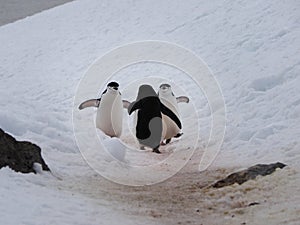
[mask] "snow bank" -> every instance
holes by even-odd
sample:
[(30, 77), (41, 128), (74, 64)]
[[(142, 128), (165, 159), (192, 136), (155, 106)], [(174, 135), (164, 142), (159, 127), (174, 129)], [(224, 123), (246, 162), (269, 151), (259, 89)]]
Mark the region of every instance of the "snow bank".
[[(153, 1), (115, 1), (79, 0), (5, 26), (0, 27), (0, 50), (0, 108), (0, 127), (18, 137), (39, 143), (43, 150), (43, 155), (53, 173), (63, 178), (63, 181), (53, 181), (47, 176), (37, 177), (14, 174), (8, 170), (0, 171), (1, 180), (6, 180), (0, 190), (1, 201), (9, 204), (0, 210), (0, 216), (6, 224), (26, 223), (33, 224), (46, 220), (51, 223), (68, 224), (82, 224), (116, 223), (132, 224), (133, 218), (127, 218), (123, 212), (131, 212), (128, 208), (135, 209), (140, 202), (145, 208), (143, 200), (134, 200), (132, 204), (122, 206), (111, 200), (116, 193), (122, 193), (122, 189), (106, 183), (87, 166), (76, 147), (72, 127), (72, 104), (78, 83), (89, 66), (93, 61), (113, 48), (129, 42), (152, 39), (174, 42), (191, 50), (201, 57), (209, 65), (220, 85), (225, 99), (227, 110), (227, 126), (225, 139), (220, 153), (210, 169), (220, 171), (223, 176), (230, 170), (246, 167), (253, 164), (280, 161), (299, 171), (300, 102), (299, 89), (300, 53), (299, 1), (293, 0), (286, 2), (275, 0), (245, 2), (241, 1), (230, 2), (218, 1), (166, 1), (153, 3)], [(190, 86), (190, 96), (198, 110), (201, 138), (196, 155), (201, 155), (209, 137), (210, 121), (209, 106), (201, 90), (193, 89), (193, 83), (180, 80)], [(296, 217), (295, 211), (300, 204), (298, 199), (290, 200), (288, 192), (284, 188), (274, 189), (273, 196), (281, 195), (278, 205), (287, 200), (291, 204), (285, 203), (291, 225)], [(119, 72), (124, 75), (129, 74), (137, 77), (155, 73), (159, 76), (161, 72), (171, 73), (172, 69), (155, 69), (155, 65), (147, 67), (139, 65), (135, 68)], [(260, 206), (260, 218), (276, 223), (270, 216), (277, 212), (278, 207), (270, 202)], [(189, 114), (187, 108), (181, 107), (183, 126), (187, 128), (198, 118)], [(139, 211), (140, 216), (145, 216), (143, 224), (157, 223), (157, 211), (153, 208), (151, 213)], [(181, 149), (189, 144), (189, 133), (185, 132), (184, 136), (178, 141), (169, 146), (170, 150)], [(132, 99), (134, 94), (126, 91), (126, 78), (119, 74), (121, 90), (125, 98)], [(290, 185), (288, 190), (296, 191), (299, 185), (298, 172), (289, 176)], [(183, 171), (195, 173), (196, 164), (200, 162), (196, 159)], [(185, 206), (193, 222), (197, 216), (188, 210), (197, 206), (190, 204)], [(264, 195), (269, 191), (264, 189), (253, 192), (250, 196)], [(212, 176), (208, 170), (200, 182), (206, 183)], [(224, 214), (217, 210), (210, 213), (214, 217), (223, 218)], [(172, 221), (181, 222), (181, 215), (172, 214)], [(109, 193), (98, 189), (102, 186), (111, 190)], [(277, 186), (276, 181), (269, 179), (270, 186)], [(247, 210), (242, 218), (254, 215)], [(180, 183), (185, 181), (185, 175), (179, 175)], [(124, 140), (130, 142), (129, 137), (123, 136)], [(165, 201), (162, 206), (168, 205), (169, 201)], [(180, 95), (180, 88), (174, 91)], [(85, 177), (88, 183), (82, 183)], [(114, 210), (117, 205), (120, 212)], [(15, 215), (11, 221), (9, 215)], [(174, 195), (183, 194), (175, 191)], [(181, 76), (177, 71), (177, 78)], [(216, 207), (223, 207), (216, 203)], [(133, 194), (129, 188), (128, 193)]]

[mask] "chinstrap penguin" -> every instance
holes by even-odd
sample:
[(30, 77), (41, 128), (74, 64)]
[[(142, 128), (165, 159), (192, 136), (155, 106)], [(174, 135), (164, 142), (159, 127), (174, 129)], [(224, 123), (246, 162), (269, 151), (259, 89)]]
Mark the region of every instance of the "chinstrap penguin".
[[(178, 105), (179, 102), (183, 102), (187, 103), (189, 102), (189, 98), (185, 96), (176, 97), (173, 92), (170, 84), (161, 84), (158, 91), (158, 95), (161, 102), (167, 107), (180, 119)], [(163, 140), (166, 140), (166, 145), (170, 142), (173, 137), (177, 138), (181, 136), (182, 135), (181, 131), (181, 127), (179, 128), (176, 123), (167, 116), (163, 114), (162, 116), (163, 126)]]
[(79, 109), (81, 110), (88, 107), (97, 107), (96, 123), (96, 127), (103, 131), (107, 135), (111, 137), (120, 137), (122, 132), (123, 114), (123, 108), (128, 108), (129, 102), (125, 100), (122, 101), (121, 94), (118, 89), (120, 85), (116, 82), (110, 82), (107, 87), (102, 94), (100, 98), (96, 99), (92, 99), (85, 101), (79, 105)]
[(128, 110), (129, 115), (136, 110), (138, 110), (137, 115), (136, 133), (136, 137), (140, 144), (141, 149), (144, 149), (144, 147), (149, 147), (153, 149), (153, 152), (160, 153), (159, 148), (161, 142), (163, 138), (162, 134), (163, 128), (162, 118), (162, 114), (166, 115), (169, 118), (181, 129), (181, 123), (176, 114), (175, 114), (161, 102), (158, 96), (155, 92), (151, 85), (140, 85), (138, 92), (138, 95), (135, 101), (129, 105)]

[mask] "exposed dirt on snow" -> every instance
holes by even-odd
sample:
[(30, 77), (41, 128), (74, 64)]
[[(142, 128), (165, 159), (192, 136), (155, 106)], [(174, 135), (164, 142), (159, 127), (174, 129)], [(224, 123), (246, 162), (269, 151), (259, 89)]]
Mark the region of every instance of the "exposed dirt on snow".
[(300, 180), (298, 171), (293, 168), (287, 167), (281, 170), (279, 169), (272, 174), (264, 177), (259, 177), (254, 180), (251, 180), (241, 185), (236, 184), (219, 189), (212, 188), (211, 185), (217, 180), (222, 178), (235, 171), (239, 170), (239, 168), (218, 168), (216, 165), (203, 172), (197, 172), (198, 163), (191, 161), (184, 169), (174, 176), (166, 181), (152, 186), (134, 187), (120, 185), (110, 182), (91, 170), (85, 177), (75, 178), (68, 177), (59, 183), (60, 188), (76, 193), (80, 193), (96, 200), (110, 202), (114, 209), (132, 216), (143, 217), (146, 225), (154, 223), (161, 224), (264, 224), (263, 220), (267, 218), (269, 224), (297, 224), (300, 218), (300, 207), (289, 207), (288, 204), (299, 205), (300, 198), (297, 194), (300, 190), (299, 184)]

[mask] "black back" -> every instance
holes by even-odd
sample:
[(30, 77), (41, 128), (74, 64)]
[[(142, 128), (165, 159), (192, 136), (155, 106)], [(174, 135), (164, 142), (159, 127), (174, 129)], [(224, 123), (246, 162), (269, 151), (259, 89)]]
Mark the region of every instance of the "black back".
[(159, 98), (152, 87), (149, 85), (142, 85), (139, 89), (137, 100), (133, 102), (129, 105), (128, 110), (129, 116), (133, 111), (138, 110), (136, 130), (136, 136), (140, 144), (153, 148), (157, 148), (160, 144), (162, 133), (162, 118), (161, 113), (162, 113), (168, 116), (181, 128), (181, 123), (177, 116), (169, 109), (160, 102)]

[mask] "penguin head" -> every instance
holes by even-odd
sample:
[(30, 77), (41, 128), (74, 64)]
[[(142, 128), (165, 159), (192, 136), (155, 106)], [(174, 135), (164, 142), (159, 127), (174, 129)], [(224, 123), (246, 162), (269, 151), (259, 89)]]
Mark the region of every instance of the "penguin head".
[(145, 84), (140, 86), (138, 92), (137, 101), (144, 98), (149, 97), (157, 97), (157, 95), (155, 91), (151, 85)]
[(169, 84), (165, 84), (167, 83), (163, 84), (160, 85), (158, 93), (161, 94), (172, 94), (172, 92), (171, 85)]
[(118, 83), (113, 81), (113, 82), (108, 83), (107, 85), (107, 89), (113, 91), (118, 91), (119, 84)]

